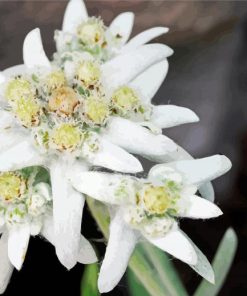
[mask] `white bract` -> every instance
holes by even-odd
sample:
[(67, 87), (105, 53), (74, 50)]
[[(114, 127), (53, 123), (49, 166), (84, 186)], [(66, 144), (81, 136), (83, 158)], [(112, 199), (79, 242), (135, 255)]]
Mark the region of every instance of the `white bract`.
[(231, 167), (231, 161), (226, 156), (215, 155), (215, 156), (194, 160), (185, 160), (156, 165), (149, 172), (147, 179), (139, 179), (131, 176), (98, 172), (85, 172), (73, 171), (71, 179), (73, 186), (79, 191), (91, 197), (108, 204), (111, 212), (110, 235), (98, 282), (99, 290), (103, 293), (112, 290), (118, 283), (125, 271), (132, 253), (138, 241), (144, 238), (157, 247), (188, 264), (210, 282), (214, 282), (213, 270), (204, 255), (200, 252), (180, 229), (178, 223), (180, 218), (205, 219), (217, 217), (222, 214), (221, 210), (213, 203), (200, 197), (196, 193), (201, 184), (212, 180), (227, 172)]
[(75, 51), (88, 52), (101, 61), (106, 61), (119, 54), (133, 50), (159, 36), (168, 32), (168, 28), (164, 27), (157, 27), (149, 29), (139, 34), (130, 40), (128, 41), (131, 34), (134, 22), (134, 13), (130, 12), (126, 12), (122, 13), (115, 18), (107, 28), (104, 24), (103, 21), (100, 17), (89, 17), (87, 11), (85, 4), (82, 0), (72, 0), (68, 3), (63, 20), (62, 31), (57, 30), (55, 33), (55, 37), (57, 52), (55, 55), (56, 59), (63, 60), (65, 52), (71, 52)]
[[(47, 166), (50, 170), (53, 195), (53, 210), (56, 251), (59, 258), (68, 269), (76, 264), (80, 238), (81, 221), (84, 202), (83, 196), (74, 190), (68, 180), (71, 171), (79, 167), (81, 171), (87, 170), (89, 165), (95, 165), (122, 172), (136, 173), (142, 170), (141, 162), (124, 150), (136, 151), (140, 154), (149, 155), (163, 155), (176, 150), (176, 144), (165, 136), (154, 134), (139, 124), (119, 116), (124, 114), (125, 106), (120, 105), (120, 108), (112, 108), (114, 101), (111, 94), (119, 87), (141, 78), (140, 74), (149, 67), (160, 62), (173, 52), (167, 47), (162, 45), (145, 45), (130, 54), (124, 54), (113, 59), (103, 65), (99, 65), (87, 55), (81, 54), (77, 64), (74, 59), (65, 63), (64, 71), (51, 65), (44, 52), (39, 30), (35, 29), (27, 35), (23, 47), (24, 65), (13, 67), (2, 72), (2, 87), (0, 127), (2, 131), (0, 135), (1, 139), (0, 170), (5, 171), (20, 169), (24, 167), (36, 165)], [(129, 137), (130, 148), (122, 147), (113, 143), (114, 137), (111, 133), (115, 118), (121, 120), (120, 124), (124, 130), (116, 133), (117, 137), (129, 129), (129, 124), (134, 124)], [(134, 101), (133, 116), (139, 112), (139, 106)], [(150, 93), (157, 90), (157, 86), (153, 87), (153, 79), (150, 84)], [(193, 116), (188, 121), (198, 120), (192, 111), (187, 111)], [(112, 138), (113, 142), (106, 140), (108, 136)], [(135, 141), (131, 138), (136, 135)]]
[[(8, 284), (14, 267), (20, 271), (25, 258), (29, 242), (30, 236), (42, 235), (54, 244), (54, 234), (48, 236), (47, 232), (52, 230), (53, 226), (52, 219), (52, 202), (51, 189), (48, 184), (41, 182), (36, 183), (36, 176), (39, 170), (34, 170), (30, 168), (18, 171), (4, 172), (0, 172), (0, 231), (1, 235), (0, 242), (0, 295), (4, 292)], [(77, 258), (78, 261), (85, 264), (96, 262), (97, 260), (94, 250), (85, 238), (81, 236), (80, 247), (80, 253)]]

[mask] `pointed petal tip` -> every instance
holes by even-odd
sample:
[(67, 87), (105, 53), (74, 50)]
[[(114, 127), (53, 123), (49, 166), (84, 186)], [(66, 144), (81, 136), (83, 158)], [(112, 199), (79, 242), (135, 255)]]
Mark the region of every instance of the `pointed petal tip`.
[(77, 258), (75, 259), (71, 259), (71, 257), (69, 256), (63, 252), (62, 252), (56, 248), (56, 254), (58, 258), (61, 263), (67, 270), (71, 270), (76, 264), (77, 262)]
[(27, 34), (24, 40), (23, 47), (23, 57), (24, 63), (27, 68), (32, 68), (36, 66), (46, 67), (50, 68), (50, 63), (44, 51), (43, 46), (40, 29), (39, 28), (35, 28)]

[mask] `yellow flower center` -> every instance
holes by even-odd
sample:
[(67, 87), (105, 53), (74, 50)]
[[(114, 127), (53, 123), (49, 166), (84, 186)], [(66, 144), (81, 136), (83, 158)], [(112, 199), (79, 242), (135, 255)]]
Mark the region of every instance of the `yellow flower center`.
[(109, 106), (106, 101), (103, 100), (99, 98), (91, 96), (85, 102), (85, 114), (88, 118), (90, 120), (94, 123), (97, 124), (103, 124), (106, 119), (109, 115)]
[(12, 79), (7, 85), (5, 93), (6, 99), (11, 102), (15, 102), (20, 99), (27, 98), (33, 98), (34, 94), (31, 84), (28, 80), (21, 78), (15, 78), (17, 79)]
[(35, 99), (31, 97), (27, 98), (21, 97), (16, 101), (14, 106), (13, 107), (14, 112), (23, 125), (27, 127), (35, 126), (39, 124), (39, 114), (40, 110), (39, 106), (35, 100)]
[(57, 88), (59, 88), (63, 87), (66, 83), (66, 81), (64, 73), (61, 71), (53, 71), (55, 72), (51, 72), (46, 78), (46, 84), (49, 91), (51, 91)]
[(80, 81), (81, 81), (87, 86), (93, 85), (100, 80), (100, 70), (99, 65), (92, 61), (83, 61), (79, 66), (77, 70), (77, 75)]
[(133, 89), (127, 86), (122, 86), (113, 93), (112, 98), (113, 104), (117, 111), (122, 111), (120, 112), (126, 113), (137, 108), (139, 103), (139, 99)]
[(52, 136), (53, 141), (59, 150), (70, 150), (72, 151), (77, 148), (83, 139), (83, 135), (82, 134), (78, 128), (70, 124), (62, 124), (62, 125), (54, 130), (53, 137)]
[(104, 35), (105, 35), (103, 22), (99, 20), (92, 20), (92, 19), (87, 22), (80, 25), (77, 29), (77, 35), (81, 42), (85, 44), (86, 45), (93, 46), (97, 44), (99, 44), (101, 45), (104, 41), (105, 40)]
[(170, 196), (168, 191), (165, 187), (161, 186), (158, 186), (148, 185), (145, 190), (143, 194), (143, 199), (146, 209), (152, 214), (164, 214), (169, 207), (170, 205)]
[(78, 102), (77, 96), (75, 92), (72, 88), (68, 87), (63, 87), (56, 89), (53, 91), (49, 100), (49, 107), (50, 111), (55, 112), (59, 114), (71, 115), (73, 112), (79, 101)]
[(15, 199), (19, 198), (24, 192), (26, 188), (25, 181), (19, 176), (14, 173), (10, 172), (6, 172), (8, 173), (4, 173), (0, 174), (0, 198), (5, 201), (12, 201)]

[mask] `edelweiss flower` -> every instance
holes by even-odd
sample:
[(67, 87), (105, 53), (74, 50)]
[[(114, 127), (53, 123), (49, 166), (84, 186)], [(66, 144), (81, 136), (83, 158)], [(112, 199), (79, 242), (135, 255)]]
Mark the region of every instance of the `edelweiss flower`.
[(231, 166), (230, 160), (224, 156), (216, 155), (211, 157), (195, 160), (178, 161), (154, 166), (150, 171), (147, 179), (140, 179), (130, 176), (96, 172), (84, 172), (74, 171), (71, 178), (73, 186), (79, 191), (87, 195), (110, 205), (111, 220), (109, 240), (99, 276), (98, 284), (100, 292), (104, 293), (113, 289), (118, 283), (125, 271), (130, 257), (138, 241), (144, 238), (166, 252), (188, 264), (210, 282), (214, 282), (213, 270), (205, 257), (200, 251), (179, 228), (178, 219), (183, 217), (195, 219), (204, 219), (216, 217), (222, 214), (221, 210), (211, 202), (196, 195), (196, 191), (201, 184), (212, 180), (227, 172)]
[[(81, 217), (84, 200), (82, 196), (73, 189), (68, 180), (71, 171), (79, 167), (82, 171), (88, 169), (88, 162), (92, 165), (97, 165), (118, 171), (134, 173), (142, 170), (142, 166), (138, 160), (121, 148), (113, 144), (106, 139), (108, 134), (107, 128), (113, 127), (115, 117), (109, 117), (108, 103), (104, 98), (109, 93), (122, 85), (126, 85), (148, 67), (163, 60), (172, 53), (168, 47), (161, 45), (145, 45), (128, 55), (124, 54), (99, 67), (91, 61), (89, 57), (78, 64), (77, 75), (71, 80), (71, 70), (75, 64), (68, 61), (63, 74), (60, 69), (54, 69), (45, 55), (40, 36), (39, 30), (33, 30), (25, 39), (23, 51), (25, 65), (14, 67), (2, 72), (2, 80), (5, 80), (1, 102), (2, 106), (0, 121), (1, 133), (1, 140), (0, 171), (15, 170), (34, 165), (42, 165), (50, 168), (53, 196), (53, 208), (56, 250), (59, 258), (68, 269), (76, 263), (80, 238)], [(136, 152), (155, 155), (164, 154), (175, 150), (176, 146), (174, 142), (162, 135), (157, 136), (136, 123), (137, 140), (136, 141)], [(103, 89), (106, 95), (101, 95), (102, 86), (97, 80), (100, 72), (102, 76)], [(123, 128), (128, 130), (130, 121), (123, 119)], [(106, 124), (103, 131), (97, 131)], [(132, 142), (130, 150), (135, 150)], [(126, 106), (120, 106), (122, 111)]]
[[(30, 236), (34, 236), (41, 234), (51, 242), (54, 243), (53, 225), (52, 218), (52, 199), (50, 186), (45, 183), (37, 181), (36, 177), (39, 170), (29, 168), (20, 171), (4, 172), (0, 173), (0, 232), (1, 236), (0, 241), (0, 294), (4, 292), (8, 284), (14, 268), (20, 270), (24, 261), (29, 241)], [(77, 259), (80, 262), (86, 264), (95, 262), (97, 259), (94, 250), (86, 239), (81, 236), (80, 249)]]
[(129, 41), (128, 40), (131, 34), (134, 21), (134, 14), (131, 12), (124, 12), (117, 16), (112, 22), (108, 28), (104, 24), (101, 18), (89, 17), (87, 11), (85, 4), (82, 0), (71, 0), (68, 4), (65, 13), (62, 27), (62, 31), (55, 31), (55, 38), (58, 55), (56, 53), (56, 58), (60, 59), (66, 58), (66, 52), (79, 51), (88, 52), (99, 59), (99, 60), (106, 61), (120, 53), (133, 50), (140, 46), (165, 33), (168, 32), (168, 28), (164, 27), (157, 27), (149, 29), (137, 35)]

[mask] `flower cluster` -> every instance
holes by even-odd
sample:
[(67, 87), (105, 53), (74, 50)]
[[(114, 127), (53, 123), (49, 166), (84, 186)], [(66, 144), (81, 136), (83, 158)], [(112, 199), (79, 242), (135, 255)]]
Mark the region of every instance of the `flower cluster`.
[[(0, 229), (2, 235), (0, 241), (0, 261), (3, 266), (0, 270), (0, 293), (5, 291), (14, 267), (20, 269), (23, 263), (30, 235), (40, 234), (55, 246), (57, 257), (68, 270), (78, 262), (85, 264), (96, 262), (97, 258), (93, 248), (87, 239), (81, 235), (82, 214), (86, 196), (103, 202), (111, 214), (110, 235), (98, 282), (100, 293), (110, 291), (117, 285), (127, 267), (130, 256), (139, 240), (144, 239), (168, 253), (188, 264), (209, 281), (213, 282), (214, 278), (212, 269), (208, 261), (179, 228), (180, 218), (212, 218), (223, 214), (213, 202), (214, 192), (210, 181), (227, 172), (231, 166), (230, 160), (221, 155), (195, 160), (172, 140), (162, 134), (162, 129), (199, 121), (197, 115), (189, 109), (172, 105), (154, 106), (151, 101), (165, 78), (168, 70), (168, 58), (173, 52), (167, 45), (146, 43), (167, 32), (167, 28), (159, 27), (146, 30), (128, 41), (133, 25), (134, 16), (131, 12), (121, 13), (107, 28), (100, 18), (90, 17), (82, 0), (71, 0), (66, 9), (62, 30), (55, 33), (57, 50), (51, 62), (45, 54), (39, 29), (34, 29), (26, 36), (23, 46), (24, 64), (3, 70), (0, 74)], [(132, 175), (144, 171), (137, 154), (160, 165), (154, 165), (146, 178)], [(116, 254), (121, 254), (122, 258), (116, 263)], [(112, 172), (101, 172), (104, 167)]]

